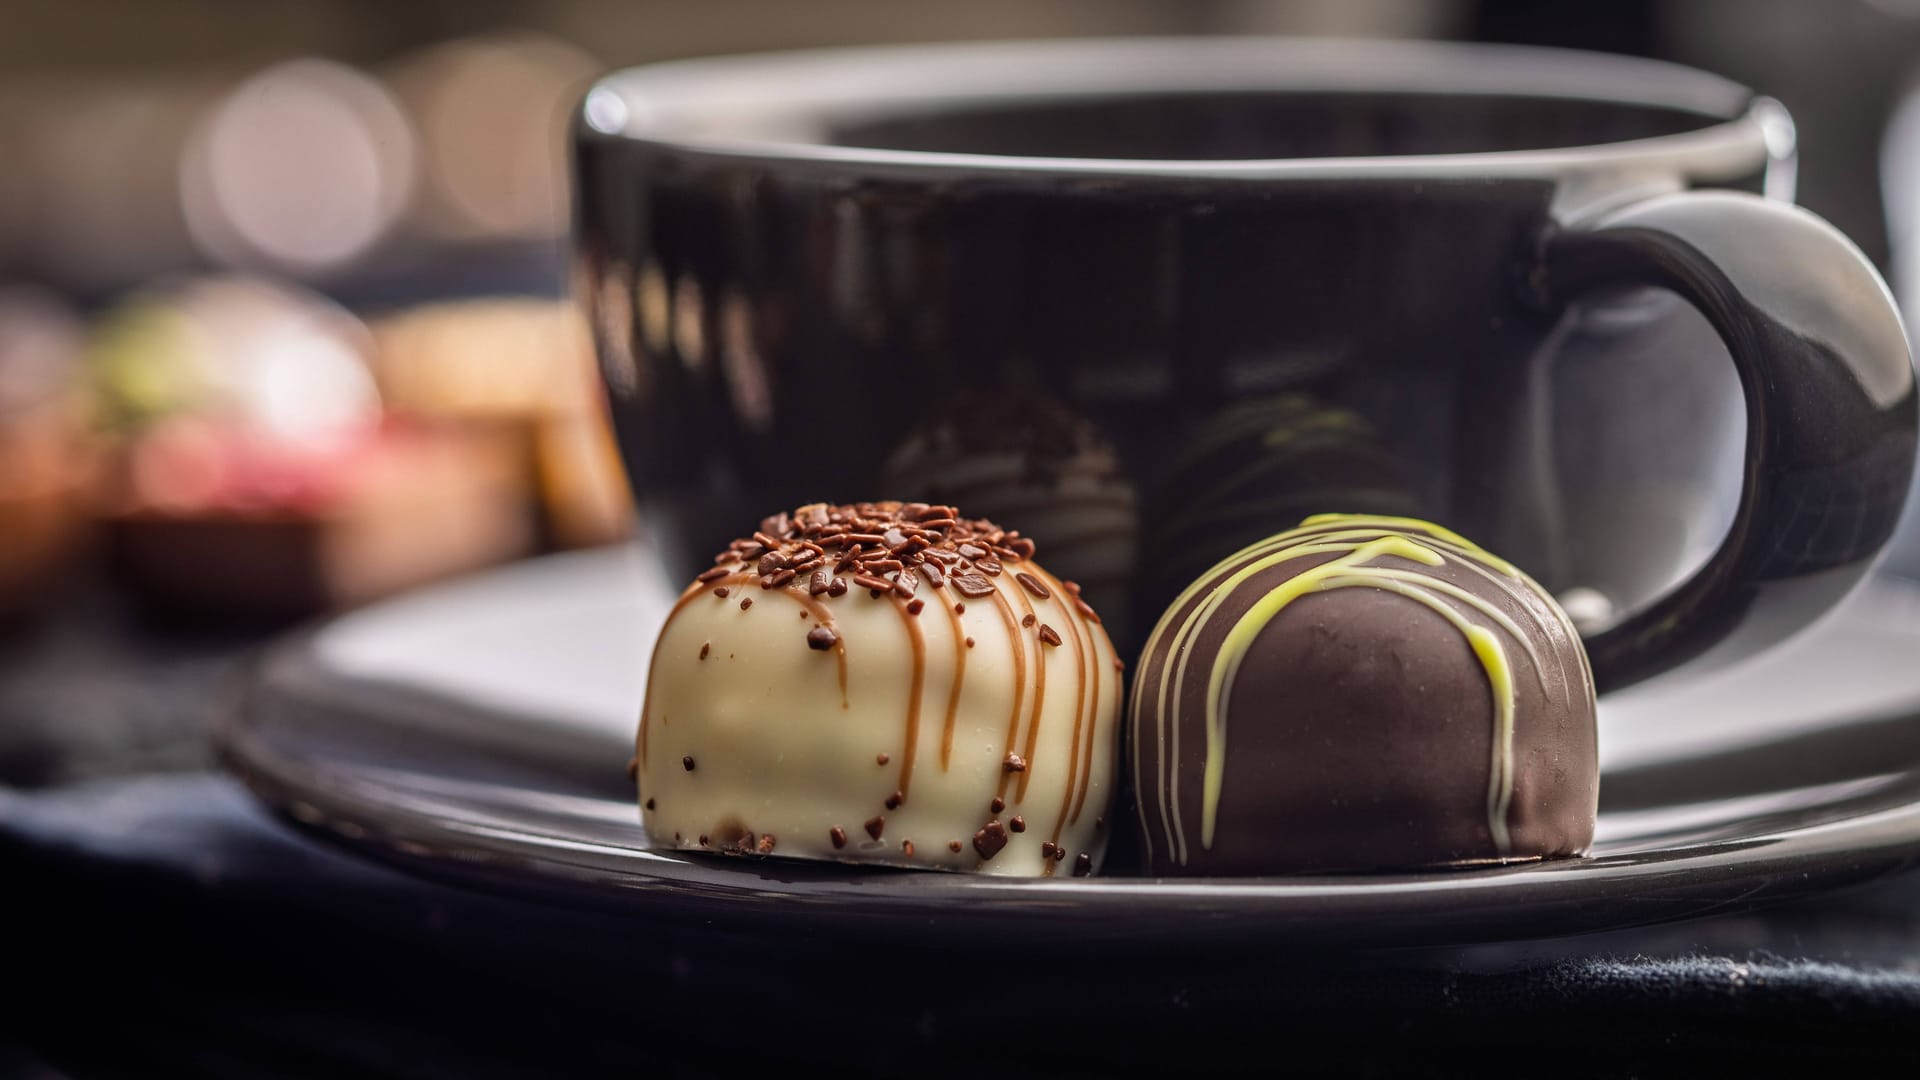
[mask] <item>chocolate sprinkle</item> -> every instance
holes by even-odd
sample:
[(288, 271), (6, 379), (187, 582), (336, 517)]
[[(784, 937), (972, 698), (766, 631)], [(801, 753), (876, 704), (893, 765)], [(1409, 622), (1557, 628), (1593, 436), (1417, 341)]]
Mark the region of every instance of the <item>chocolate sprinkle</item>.
[(905, 797), (902, 791), (897, 790), (885, 800), (884, 804), (887, 810), (896, 810), (903, 802)]
[(834, 628), (821, 625), (813, 626), (807, 633), (806, 640), (809, 648), (818, 651), (825, 651), (833, 649), (840, 641), (839, 635)]
[(1037, 598), (1045, 599), (1050, 598), (1051, 594), (1042, 583), (1031, 575), (1023, 571), (1015, 574), (1015, 579)]
[(1006, 807), (1006, 802), (1003, 796), (996, 795), (990, 803), (990, 811), (995, 814), (1002, 812)]
[(885, 752), (881, 752), (876, 755), (876, 761), (878, 765), (883, 766), (887, 765), (890, 760), (890, 755)]
[(952, 576), (951, 581), (953, 585), (962, 595), (972, 598), (977, 598), (991, 595), (995, 590), (993, 584), (985, 577), (970, 570)]
[(954, 853), (960, 853), (964, 846), (961, 840), (956, 839), (949, 841), (947, 846), (950, 851)]
[(884, 832), (885, 820), (884, 816), (878, 815), (864, 823), (864, 828), (872, 839), (879, 840)]
[(834, 848), (839, 849), (844, 848), (847, 842), (847, 835), (845, 831), (842, 827), (835, 825), (829, 831), (830, 839)]
[(991, 860), (1004, 848), (1008, 840), (1008, 835), (1005, 828), (998, 820), (989, 822), (974, 835), (972, 842), (974, 848), (983, 860)]
[(703, 643), (699, 653), (699, 660), (705, 660), (710, 654), (710, 641)]
[(1018, 773), (1026, 771), (1028, 764), (1025, 759), (1018, 754), (1009, 752), (1006, 756), (1002, 768), (1009, 773)]
[(655, 800), (652, 798), (648, 798), (644, 804), (644, 809), (650, 811), (655, 810)]
[(1020, 623), (1023, 628), (1031, 628), (1037, 620), (1034, 613), (1027, 612)]
[(1024, 833), (1026, 826), (1023, 816), (1016, 815), (1010, 819), (1008, 824), (1012, 832), (1017, 833)]
[(1057, 631), (1048, 625), (1042, 623), (1038, 632), (1039, 639), (1049, 645), (1057, 647), (1062, 644), (1063, 640)]
[(1041, 852), (1043, 859), (1050, 860), (1056, 858), (1056, 853), (1059, 849), (1057, 844), (1052, 841), (1045, 841), (1041, 847)]
[(1092, 871), (1092, 860), (1089, 853), (1083, 852), (1076, 856), (1073, 872), (1073, 876), (1082, 877), (1090, 875)]
[[(809, 596), (843, 597), (855, 587), (866, 589), (876, 598), (897, 597), (914, 616), (924, 610), (924, 602), (915, 595), (922, 581), (936, 590), (950, 584), (965, 598), (981, 598), (995, 594), (993, 576), (1004, 572), (1003, 562), (1032, 557), (1033, 542), (988, 520), (962, 518), (953, 506), (893, 502), (842, 504), (813, 503), (766, 517), (750, 536), (734, 540), (697, 579), (702, 585), (735, 575), (771, 591), (800, 580)], [(1048, 589), (1030, 574), (1013, 575), (1034, 595), (1047, 599)], [(840, 644), (837, 636), (821, 644), (818, 627), (809, 631), (809, 646), (823, 650)], [(725, 599), (729, 585), (714, 585), (714, 594)], [(751, 607), (751, 598), (741, 598), (741, 610)], [(964, 604), (955, 603), (955, 614), (964, 612)]]
[(752, 607), (753, 599), (750, 595), (742, 598), (739, 604), (740, 609), (744, 611)]
[(964, 644), (967, 648), (971, 648), (975, 647), (975, 639), (970, 636), (965, 638)]
[(910, 858), (914, 856), (915, 850), (913, 842), (909, 839), (902, 842), (902, 847), (903, 855)]
[(696, 766), (694, 758), (691, 755), (683, 757), (683, 766), (686, 771), (690, 772), (695, 770)]

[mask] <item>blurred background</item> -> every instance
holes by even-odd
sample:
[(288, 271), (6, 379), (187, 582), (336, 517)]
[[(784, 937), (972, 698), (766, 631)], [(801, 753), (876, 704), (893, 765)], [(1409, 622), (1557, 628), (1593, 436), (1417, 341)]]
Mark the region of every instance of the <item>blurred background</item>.
[[(566, 138), (570, 110), (595, 74), (632, 63), (713, 53), (882, 42), (1084, 35), (1285, 33), (1524, 42), (1655, 56), (1713, 70), (1783, 100), (1801, 125), (1800, 201), (1844, 229), (1903, 290), (1920, 287), (1911, 259), (1920, 235), (1920, 110), (1904, 104), (1920, 63), (1920, 0), (988, 0), (942, 5), (856, 0), (459, 0), (65, 0), (0, 0), (0, 592), (0, 783), (33, 786), (91, 774), (203, 764), (205, 701), (266, 632), (443, 576), (544, 552), (619, 542), (634, 527), (580, 319), (568, 302)], [(1920, 570), (1920, 545), (1906, 541), (1892, 564)]]

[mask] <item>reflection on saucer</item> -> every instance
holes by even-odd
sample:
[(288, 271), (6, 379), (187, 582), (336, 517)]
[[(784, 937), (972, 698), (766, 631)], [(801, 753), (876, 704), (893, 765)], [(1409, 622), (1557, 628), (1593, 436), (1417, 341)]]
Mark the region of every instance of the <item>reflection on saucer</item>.
[(1419, 507), (1401, 480), (1400, 470), (1366, 419), (1351, 411), (1324, 403), (1307, 394), (1289, 393), (1231, 405), (1194, 427), (1194, 434), (1147, 502), (1140, 600), (1144, 611), (1156, 612), (1210, 567), (1248, 545), (1294, 527), (1306, 518), (1319, 513), (1364, 513), (1419, 517)]
[(984, 517), (1034, 539), (1046, 564), (1058, 575), (1081, 585), (1088, 600), (1117, 635), (1126, 622), (1127, 594), (1135, 558), (1137, 527), (1135, 492), (1110, 442), (1086, 419), (1037, 391), (963, 391), (951, 397), (888, 456), (882, 475), (880, 497), (953, 504), (966, 515)]

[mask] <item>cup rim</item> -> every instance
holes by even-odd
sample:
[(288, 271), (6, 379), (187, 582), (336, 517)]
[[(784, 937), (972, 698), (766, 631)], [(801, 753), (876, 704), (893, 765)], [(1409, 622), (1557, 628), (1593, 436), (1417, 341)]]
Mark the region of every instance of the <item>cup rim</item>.
[[(808, 50), (663, 62), (615, 71), (591, 86), (576, 115), (577, 139), (634, 142), (684, 156), (747, 158), (769, 166), (831, 167), (868, 173), (1035, 173), (1249, 179), (1418, 175), (1552, 177), (1574, 172), (1651, 168), (1703, 181), (1736, 179), (1795, 153), (1792, 120), (1778, 103), (1723, 77), (1664, 61), (1563, 49), (1442, 42), (1283, 37), (1170, 37), (1007, 41)], [(1563, 99), (1666, 108), (1697, 115), (1702, 126), (1666, 135), (1569, 147), (1390, 156), (1187, 160), (1024, 156), (848, 146), (825, 142), (826, 127), (949, 107), (1228, 90), (1287, 92), (1343, 91)]]

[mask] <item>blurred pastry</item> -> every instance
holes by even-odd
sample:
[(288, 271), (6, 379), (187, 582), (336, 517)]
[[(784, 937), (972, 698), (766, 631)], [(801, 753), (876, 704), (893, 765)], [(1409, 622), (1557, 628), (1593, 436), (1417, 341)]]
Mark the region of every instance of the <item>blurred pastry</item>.
[(133, 297), (103, 319), (89, 352), (103, 418), (124, 443), (106, 500), (114, 565), (144, 596), (173, 611), (284, 617), (360, 602), (440, 576), (518, 557), (532, 550), (526, 441), (487, 423), (395, 420), (385, 413), (368, 362), (373, 340), (359, 320), (315, 295), (257, 279), (226, 277), (180, 282)]
[(82, 334), (78, 321), (54, 296), (35, 290), (16, 288), (0, 291), (0, 614), (15, 611), (41, 596), (79, 546), (85, 527), (84, 498), (93, 474), (93, 447), (86, 430), (79, 360)]
[(445, 418), (479, 418), (524, 426), (532, 442), (538, 491), (549, 541), (560, 547), (584, 547), (621, 540), (631, 532), (633, 508), (610, 429), (595, 366), (591, 336), (583, 316), (572, 303), (534, 298), (509, 298), (440, 303), (413, 309), (375, 322), (375, 371), (387, 407), (404, 414)]
[(365, 602), (430, 580), (495, 564), (530, 552), (534, 528), (526, 510), (524, 464), (515, 444), (473, 427), (398, 424), (370, 430), (357, 441), (319, 451), (272, 446), (220, 425), (185, 418), (157, 429), (135, 445), (128, 472), (134, 500), (114, 517), (111, 541), (116, 564), (147, 599), (174, 613), (286, 618)]

